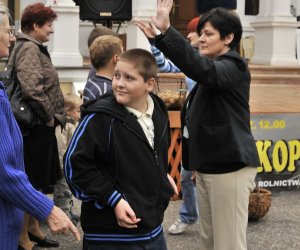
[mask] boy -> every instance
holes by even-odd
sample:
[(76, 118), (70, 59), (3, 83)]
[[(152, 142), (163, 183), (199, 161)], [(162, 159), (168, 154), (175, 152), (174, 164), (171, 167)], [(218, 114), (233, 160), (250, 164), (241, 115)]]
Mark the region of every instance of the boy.
[(115, 68), (114, 78), (112, 83), (113, 93), (109, 92), (94, 101), (82, 106), (82, 119), (75, 133), (65, 156), (64, 165), (67, 181), (74, 195), (83, 201), (81, 209), (81, 223), (84, 233), (84, 249), (121, 249), (134, 249), (139, 246), (146, 249), (166, 249), (166, 245), (161, 224), (163, 220), (164, 212), (174, 191), (177, 192), (175, 183), (167, 173), (168, 167), (169, 126), (168, 115), (164, 103), (155, 95), (151, 93), (156, 83), (157, 71), (156, 61), (149, 51), (141, 49), (132, 49), (121, 54)]
[[(92, 31), (90, 32), (87, 43), (88, 48), (90, 48), (91, 45), (94, 40), (98, 37), (105, 35), (110, 35), (118, 37), (117, 33), (116, 33), (111, 29), (105, 26), (100, 25), (95, 27), (94, 27)], [(92, 66), (89, 72), (87, 79), (88, 80), (91, 76), (96, 74), (96, 71), (94, 67)]]
[[(63, 171), (63, 157), (73, 135), (80, 117), (80, 108), (82, 101), (80, 97), (76, 95), (71, 93), (64, 94), (64, 108), (66, 116), (66, 123), (63, 129), (59, 126), (56, 127), (55, 133), (57, 140), (61, 170)], [(67, 185), (65, 178), (60, 179), (54, 186), (54, 194), (53, 196), (54, 204), (59, 207), (65, 212), (75, 225), (79, 222), (79, 215), (75, 214), (72, 210), (73, 205), (72, 194)]]
[(112, 89), (111, 82), (112, 77), (113, 79), (114, 70), (117, 60), (118, 56), (122, 53), (123, 48), (121, 39), (117, 37), (109, 35), (105, 35), (97, 38), (93, 41), (90, 47), (90, 52), (91, 62), (93, 66), (96, 70), (96, 74), (91, 76), (88, 80), (85, 86), (83, 93), (83, 102), (86, 103), (86, 102), (94, 99)]

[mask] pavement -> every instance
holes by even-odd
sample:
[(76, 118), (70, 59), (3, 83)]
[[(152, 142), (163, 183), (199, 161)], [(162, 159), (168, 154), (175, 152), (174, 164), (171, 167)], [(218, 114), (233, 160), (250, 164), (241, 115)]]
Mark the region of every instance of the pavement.
[[(298, 189), (294, 191), (277, 191), (272, 193), (272, 204), (269, 212), (266, 216), (259, 220), (254, 222), (249, 222), (248, 227), (247, 234), (248, 250), (300, 250), (300, 193)], [(174, 201), (170, 201), (169, 207), (167, 208), (163, 224), (167, 243), (169, 250), (195, 250), (199, 249), (199, 242), (198, 238), (199, 234), (199, 225), (191, 225), (182, 235), (170, 235), (167, 231), (168, 227), (177, 219), (179, 208), (181, 204), (182, 200), (178, 200)], [(52, 249), (71, 250), (82, 249), (82, 242), (76, 243), (74, 239), (71, 235), (66, 236), (50, 236), (59, 241), (61, 245), (59, 248), (54, 248)], [(77, 200), (75, 208), (79, 213), (80, 209), (80, 202)], [(78, 225), (81, 234), (82, 236), (82, 231), (80, 225)], [(45, 225), (42, 226), (47, 230)]]

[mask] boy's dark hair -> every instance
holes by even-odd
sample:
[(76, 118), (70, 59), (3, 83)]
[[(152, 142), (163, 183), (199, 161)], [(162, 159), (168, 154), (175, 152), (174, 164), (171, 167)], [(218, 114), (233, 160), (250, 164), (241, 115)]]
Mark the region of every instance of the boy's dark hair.
[(90, 33), (88, 39), (88, 48), (90, 47), (92, 43), (96, 38), (104, 35), (108, 35), (117, 36), (117, 34), (111, 29), (105, 26), (96, 26)]
[(90, 56), (92, 65), (94, 66), (96, 70), (97, 70), (106, 66), (114, 55), (120, 55), (122, 52), (123, 44), (122, 46), (122, 41), (120, 38), (113, 36), (109, 35), (105, 35), (103, 36), (97, 37), (93, 42), (90, 47)]
[(232, 41), (229, 45), (231, 49), (235, 48), (239, 43), (241, 39), (242, 33), (242, 25), (240, 19), (235, 12), (219, 7), (213, 9), (206, 13), (202, 15), (198, 24), (197, 31), (200, 36), (201, 32), (201, 31), (206, 23), (209, 22), (214, 28), (220, 32), (220, 36), (222, 40), (228, 35), (232, 33), (234, 37)]
[(157, 74), (158, 70), (156, 61), (154, 56), (148, 51), (143, 49), (135, 48), (136, 49), (131, 49), (126, 51), (120, 55), (119, 60), (122, 61), (128, 62), (134, 65), (134, 67), (138, 70), (139, 74), (143, 77), (144, 81), (146, 81), (151, 78), (153, 78), (157, 79)]

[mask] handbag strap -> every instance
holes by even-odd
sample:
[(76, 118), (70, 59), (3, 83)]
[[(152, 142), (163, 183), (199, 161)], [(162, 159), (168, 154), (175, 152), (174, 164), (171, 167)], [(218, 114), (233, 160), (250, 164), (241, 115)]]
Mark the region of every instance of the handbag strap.
[(24, 43), (25, 42), (20, 42), (17, 46), (14, 53), (13, 58), (12, 65), (10, 71), (10, 77), (14, 76), (13, 86), (10, 97), (10, 99), (13, 94), (17, 86), (17, 85), (19, 82), (17, 83), (16, 79), (17, 79), (16, 75), (14, 75), (15, 65), (16, 58), (17, 54), (19, 51), (21, 47)]

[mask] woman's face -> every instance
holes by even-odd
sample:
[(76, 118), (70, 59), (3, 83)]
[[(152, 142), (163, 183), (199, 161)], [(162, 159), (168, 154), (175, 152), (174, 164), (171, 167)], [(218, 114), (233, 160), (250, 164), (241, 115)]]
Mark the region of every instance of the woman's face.
[(4, 58), (9, 56), (9, 50), (11, 43), (11, 42), (15, 40), (13, 29), (10, 27), (9, 22), (8, 16), (4, 14), (3, 16), (2, 14), (2, 25), (0, 25), (0, 58)]
[(48, 42), (50, 39), (50, 35), (54, 32), (52, 24), (53, 24), (53, 20), (49, 21), (47, 21), (43, 26), (39, 26), (36, 24), (34, 24), (34, 30), (29, 34), (31, 35), (38, 40), (43, 43)]
[(189, 41), (192, 47), (197, 48), (198, 50), (199, 44), (199, 36), (197, 32), (190, 32), (189, 34), (188, 32), (187, 38)]
[(210, 58), (215, 58), (222, 54), (226, 53), (229, 49), (230, 49), (228, 45), (229, 45), (233, 38), (233, 34), (226, 36), (222, 41), (220, 36), (220, 32), (211, 25), (210, 22), (206, 22), (203, 27), (200, 34), (199, 45), (200, 54), (206, 56)]

